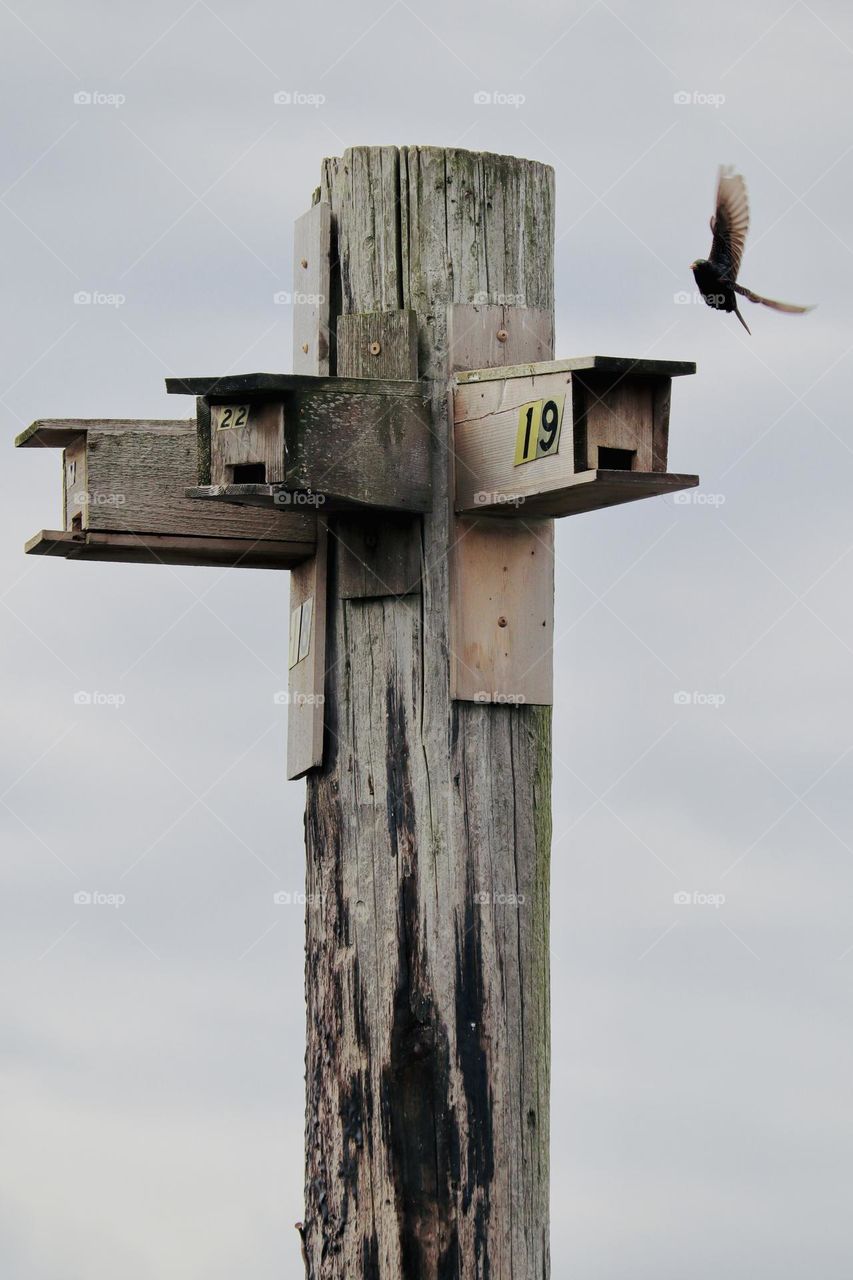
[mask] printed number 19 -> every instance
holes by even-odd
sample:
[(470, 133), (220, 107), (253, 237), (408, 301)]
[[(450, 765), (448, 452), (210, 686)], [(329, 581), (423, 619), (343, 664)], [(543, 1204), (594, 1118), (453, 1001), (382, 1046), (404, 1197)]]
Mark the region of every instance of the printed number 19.
[(558, 452), (560, 430), (565, 396), (561, 395), (550, 399), (531, 402), (521, 407), (520, 412), (514, 465), (517, 466)]

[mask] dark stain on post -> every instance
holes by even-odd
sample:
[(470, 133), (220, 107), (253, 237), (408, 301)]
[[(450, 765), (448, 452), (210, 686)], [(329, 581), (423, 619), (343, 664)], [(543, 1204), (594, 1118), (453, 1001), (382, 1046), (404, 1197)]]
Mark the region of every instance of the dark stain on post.
[(452, 1195), (459, 1176), (459, 1138), (449, 1096), (449, 1049), (422, 972), (417, 890), (413, 876), (401, 881), (398, 906), (399, 955), (389, 1061), (382, 1073), (381, 1098), (383, 1132), (391, 1153), (399, 1231), (402, 1273), (406, 1280), (455, 1280), (460, 1273), (456, 1229), (452, 1217)]
[(387, 818), (392, 854), (396, 859), (401, 852), (412, 853), (415, 841), (415, 823), (414, 806), (409, 767), (408, 729), (404, 704), (400, 689), (393, 679), (389, 679), (386, 691), (387, 754), (386, 758)]
[[(477, 1227), (481, 1234), (482, 1249), (486, 1249), (490, 1186), (494, 1172), (492, 1113), (492, 1099), (489, 1081), (489, 1068), (482, 1026), (484, 999), (479, 909), (473, 903), (473, 890), (469, 884), (466, 895), (464, 921), (461, 933), (458, 924), (456, 931), (456, 1050), (463, 1081), (467, 1114), (467, 1174), (462, 1207), (467, 1212), (479, 1188), (482, 1199), (477, 1211)], [(482, 1275), (487, 1275), (488, 1258), (484, 1255)]]

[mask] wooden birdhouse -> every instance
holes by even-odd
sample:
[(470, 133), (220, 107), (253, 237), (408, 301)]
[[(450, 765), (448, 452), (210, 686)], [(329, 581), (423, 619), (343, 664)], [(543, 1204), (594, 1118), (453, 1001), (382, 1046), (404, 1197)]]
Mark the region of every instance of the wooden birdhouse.
[(430, 415), (423, 388), (418, 382), (320, 377), (300, 375), (251, 374), (218, 378), (167, 379), (168, 392), (199, 396), (200, 470), (193, 496), (271, 507), (315, 506), (326, 511), (355, 510), (361, 507), (410, 512), (427, 511), (431, 504), (430, 447)]
[(459, 513), (558, 517), (694, 487), (699, 477), (667, 473), (671, 378), (696, 372), (694, 363), (593, 357), (466, 371), (455, 374), (452, 384), (456, 475), (456, 509)]
[(310, 510), (266, 513), (224, 506), (203, 511), (184, 492), (198, 474), (196, 421), (40, 420), (17, 438), (16, 445), (28, 448), (61, 448), (63, 452), (63, 529), (41, 531), (26, 544), (27, 553), (82, 559), (197, 565), (292, 568), (313, 555), (316, 544), (316, 515)]

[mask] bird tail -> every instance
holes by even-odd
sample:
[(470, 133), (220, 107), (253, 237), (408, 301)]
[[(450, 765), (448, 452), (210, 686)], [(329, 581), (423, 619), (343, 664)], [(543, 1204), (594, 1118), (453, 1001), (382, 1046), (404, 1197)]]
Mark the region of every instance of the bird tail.
[(753, 303), (761, 304), (767, 307), (781, 312), (795, 314), (803, 314), (811, 311), (815, 307), (790, 304), (770, 299), (757, 294), (739, 284), (735, 284), (734, 288), (736, 292)]
[(737, 306), (735, 306), (734, 311), (735, 314), (747, 332), (751, 337), (751, 331), (748, 326)]

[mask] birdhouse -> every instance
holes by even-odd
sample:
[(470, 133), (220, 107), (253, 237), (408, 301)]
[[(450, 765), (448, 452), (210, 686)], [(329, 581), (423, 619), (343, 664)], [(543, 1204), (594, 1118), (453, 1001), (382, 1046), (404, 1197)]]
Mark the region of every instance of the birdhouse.
[(325, 511), (355, 510), (362, 507), (411, 512), (427, 511), (431, 504), (430, 447), (430, 415), (421, 384), (411, 381), (392, 381), (288, 375), (254, 374), (217, 378), (166, 379), (168, 392), (199, 396), (200, 472), (193, 496), (271, 507), (321, 506)]
[(452, 383), (456, 478), (456, 509), (459, 513), (559, 517), (688, 488), (698, 484), (698, 476), (667, 473), (671, 378), (696, 372), (694, 363), (593, 356), (567, 360), (457, 372)]
[(271, 513), (227, 507), (202, 512), (185, 494), (186, 487), (196, 479), (198, 468), (197, 426), (195, 421), (42, 420), (36, 422), (15, 441), (19, 447), (35, 448), (54, 447), (63, 449), (63, 529), (41, 531), (26, 544), (27, 553), (82, 559), (175, 564), (291, 568), (313, 555), (316, 544), (316, 516), (311, 510)]

